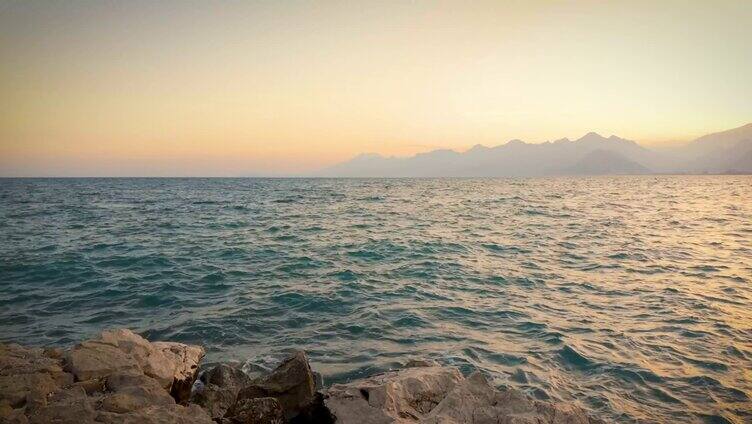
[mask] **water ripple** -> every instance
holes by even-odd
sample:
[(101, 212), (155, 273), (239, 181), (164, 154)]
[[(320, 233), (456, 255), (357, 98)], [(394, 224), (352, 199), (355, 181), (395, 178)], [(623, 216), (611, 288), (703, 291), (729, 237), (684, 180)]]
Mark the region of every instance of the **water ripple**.
[(152, 338), (207, 344), (209, 361), (240, 359), (250, 369), (267, 369), (289, 348), (303, 347), (329, 382), (341, 381), (400, 366), (410, 357), (423, 356), (459, 367), (464, 373), (481, 368), (498, 385), (518, 387), (538, 399), (571, 401), (615, 422), (752, 423), (752, 178), (730, 176), (674, 177), (638, 177), (523, 179), (321, 180), (271, 179), (0, 179), (0, 339), (31, 344), (67, 345), (111, 326), (129, 326)]

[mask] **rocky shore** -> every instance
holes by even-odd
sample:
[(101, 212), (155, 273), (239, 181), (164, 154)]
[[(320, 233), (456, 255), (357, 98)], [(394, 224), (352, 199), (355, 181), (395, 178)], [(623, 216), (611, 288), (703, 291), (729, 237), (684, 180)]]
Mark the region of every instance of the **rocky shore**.
[(104, 331), (96, 339), (85, 341), (67, 350), (57, 349), (27, 348), (16, 344), (0, 345), (0, 423), (76, 423), (243, 424), (330, 423), (353, 424), (408, 423), (457, 424), (463, 423), (556, 424), (588, 424), (601, 422), (574, 406), (552, 404), (532, 399), (513, 389), (500, 390), (493, 388), (478, 371), (464, 378), (456, 368), (440, 366), (434, 362), (414, 360), (407, 363), (404, 369), (382, 373), (363, 379), (324, 388), (311, 369), (305, 352), (299, 351), (288, 357), (274, 370), (263, 376), (252, 378), (235, 365), (224, 364), (202, 367), (203, 347), (171, 342), (150, 342), (127, 329)]

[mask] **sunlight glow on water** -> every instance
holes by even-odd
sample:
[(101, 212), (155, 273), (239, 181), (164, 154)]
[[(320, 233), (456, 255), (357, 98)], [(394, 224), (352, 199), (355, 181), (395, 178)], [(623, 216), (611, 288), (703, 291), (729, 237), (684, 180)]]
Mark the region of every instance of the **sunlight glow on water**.
[(69, 345), (110, 326), (128, 326), (154, 339), (168, 339), (207, 345), (208, 360), (247, 359), (268, 364), (292, 346), (306, 349), (329, 383), (397, 366), (414, 356), (428, 356), (466, 371), (479, 367), (499, 384), (517, 387), (540, 399), (575, 401), (604, 418), (620, 421), (752, 422), (752, 177), (622, 177), (525, 179), (328, 180), (202, 179), (0, 180), (0, 339), (31, 344)]

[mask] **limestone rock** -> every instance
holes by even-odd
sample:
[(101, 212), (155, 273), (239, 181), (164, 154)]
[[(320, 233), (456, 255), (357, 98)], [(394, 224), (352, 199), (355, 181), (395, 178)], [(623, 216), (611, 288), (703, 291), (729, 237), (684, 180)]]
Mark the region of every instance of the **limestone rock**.
[(161, 386), (157, 380), (148, 376), (142, 374), (124, 373), (117, 373), (107, 377), (105, 385), (108, 391), (100, 402), (101, 409), (105, 411), (123, 413), (145, 408), (152, 405), (174, 405), (175, 401)]
[(214, 419), (222, 418), (225, 414), (235, 403), (240, 390), (251, 384), (251, 379), (243, 372), (239, 369), (226, 364), (220, 364), (202, 373), (200, 378), (203, 387), (192, 394), (191, 402), (200, 405), (209, 412), (210, 416)]
[(58, 423), (63, 424), (86, 424), (95, 422), (96, 412), (94, 408), (95, 403), (92, 399), (87, 397), (85, 391), (80, 387), (76, 387), (65, 390), (62, 390), (52, 395), (45, 405), (27, 409), (26, 413), (30, 424)]
[(485, 424), (507, 423), (512, 424), (590, 424), (598, 422), (589, 418), (585, 412), (578, 408), (570, 407), (556, 407), (550, 404), (531, 399), (521, 392), (511, 389), (501, 391), (491, 387), (481, 373), (476, 372), (456, 385), (447, 395), (421, 422), (428, 424), (462, 424), (466, 423)]
[(172, 342), (159, 342), (151, 343), (142, 337), (127, 329), (105, 330), (96, 339), (80, 343), (66, 354), (66, 363), (78, 381), (100, 379), (110, 374), (124, 372), (140, 372), (155, 379), (164, 388), (170, 391), (180, 403), (188, 400), (191, 387), (197, 375), (198, 365), (204, 354), (204, 348)]
[(447, 367), (414, 367), (380, 374), (350, 383), (333, 385), (327, 392), (325, 404), (337, 419), (337, 423), (400, 423), (415, 422), (443, 400), (450, 390), (463, 379), (457, 368)]
[(175, 370), (179, 364), (172, 358), (167, 358), (162, 352), (141, 336), (126, 329), (118, 329), (114, 330), (106, 330), (101, 333), (97, 342), (116, 347), (136, 360), (145, 375), (155, 378), (164, 388), (170, 388), (173, 382)]
[(0, 345), (0, 423), (69, 423), (74, 424), (111, 423), (211, 424), (212, 420), (206, 411), (195, 405), (187, 407), (177, 405), (170, 393), (170, 389), (187, 397), (185, 386), (190, 388), (204, 352), (202, 348), (178, 343), (163, 343), (153, 344), (128, 330), (104, 331), (97, 339), (83, 342), (69, 350), (27, 348), (16, 345)]
[(15, 344), (5, 345), (0, 344), (0, 405), (4, 404), (11, 408), (21, 408), (29, 402), (43, 399), (49, 394), (74, 381), (72, 375), (63, 371), (62, 362), (58, 359), (49, 357), (43, 349), (23, 347)]
[(173, 404), (171, 405), (154, 405), (125, 414), (120, 414), (108, 412), (101, 412), (97, 414), (96, 422), (104, 424), (215, 424), (203, 409), (195, 405), (184, 406)]
[(315, 389), (314, 377), (310, 368), (306, 354), (302, 351), (297, 351), (285, 360), (273, 371), (242, 390), (238, 395), (238, 401), (255, 398), (272, 397), (278, 400), (288, 420), (297, 415), (308, 407), (314, 399)]
[(227, 413), (225, 420), (233, 424), (282, 424), (286, 422), (283, 410), (277, 399), (268, 397), (263, 398), (243, 399), (238, 401)]
[(136, 360), (131, 356), (114, 346), (90, 341), (85, 341), (71, 349), (67, 354), (65, 360), (68, 369), (75, 377), (77, 381), (82, 381), (102, 378), (117, 372), (141, 372), (141, 368)]
[(483, 375), (477, 372), (466, 379), (454, 367), (419, 366), (385, 373), (346, 384), (333, 385), (326, 394), (325, 405), (336, 418), (337, 424), (425, 423), (430, 424), (590, 424), (601, 422), (591, 418), (582, 410), (576, 407), (558, 406), (534, 400), (516, 390), (499, 390), (489, 385)]
[(204, 350), (201, 346), (189, 345), (173, 342), (153, 342), (152, 346), (166, 358), (169, 363), (173, 364), (171, 379), (172, 379), (171, 392), (172, 396), (180, 403), (187, 402), (190, 396), (191, 388), (197, 377), (199, 365), (205, 354)]

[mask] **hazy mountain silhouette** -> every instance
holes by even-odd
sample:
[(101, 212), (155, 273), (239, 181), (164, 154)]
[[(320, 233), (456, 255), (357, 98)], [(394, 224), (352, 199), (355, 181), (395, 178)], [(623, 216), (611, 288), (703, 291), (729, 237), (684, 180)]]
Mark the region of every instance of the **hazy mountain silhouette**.
[(616, 174), (622, 175), (637, 174), (647, 174), (651, 173), (650, 169), (617, 153), (607, 150), (598, 149), (589, 153), (569, 169), (565, 169), (563, 174), (586, 175), (593, 175)]
[(477, 145), (463, 153), (442, 149), (419, 154), (406, 158), (386, 157), (376, 154), (364, 154), (321, 171), (317, 176), (374, 177), (504, 176), (580, 175), (638, 174), (655, 173), (705, 173), (752, 172), (752, 123), (742, 127), (701, 137), (689, 143), (664, 151), (657, 151), (646, 148), (632, 141), (613, 136), (607, 137), (591, 132), (576, 140), (562, 139), (551, 142), (531, 144), (516, 139), (495, 147)]
[(705, 135), (684, 146), (678, 148), (675, 152), (676, 156), (682, 161), (683, 168), (688, 172), (701, 173), (752, 172), (752, 123), (730, 130)]

